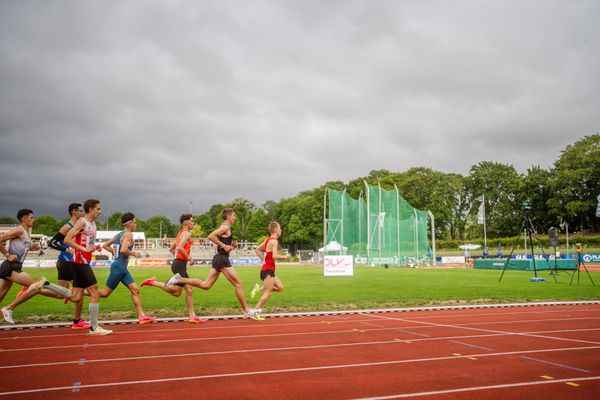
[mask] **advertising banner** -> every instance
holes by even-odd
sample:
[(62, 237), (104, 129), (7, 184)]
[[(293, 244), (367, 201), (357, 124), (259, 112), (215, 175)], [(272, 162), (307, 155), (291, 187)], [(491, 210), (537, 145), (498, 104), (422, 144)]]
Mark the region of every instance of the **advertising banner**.
[(353, 259), (351, 255), (344, 256), (341, 255), (337, 256), (324, 256), (324, 276), (353, 276)]

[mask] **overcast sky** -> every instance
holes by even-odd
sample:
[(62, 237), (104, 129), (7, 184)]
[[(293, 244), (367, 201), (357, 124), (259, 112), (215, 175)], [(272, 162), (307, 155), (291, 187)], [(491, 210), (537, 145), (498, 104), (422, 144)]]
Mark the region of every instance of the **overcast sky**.
[(18, 208), (30, 207), (39, 215), (65, 216), (67, 203), (96, 197), (108, 212), (132, 210), (143, 219), (160, 213), (174, 220), (191, 206), (194, 214), (205, 212), (211, 205), (243, 197), (262, 205), (267, 200), (278, 201), (333, 180), (348, 181), (380, 168), (401, 172), (420, 165), (444, 172), (468, 173), (470, 167), (484, 160), (512, 164), (523, 174), (532, 165), (549, 168), (565, 146), (600, 130), (600, 2), (593, 0), (404, 1), (352, 0), (192, 1), (56, 1), (7, 0), (0, 3), (0, 215), (15, 215)]

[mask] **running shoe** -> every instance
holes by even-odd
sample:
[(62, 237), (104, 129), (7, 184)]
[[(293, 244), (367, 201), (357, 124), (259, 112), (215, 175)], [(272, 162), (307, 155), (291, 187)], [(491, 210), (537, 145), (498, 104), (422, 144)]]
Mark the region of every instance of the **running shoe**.
[(99, 326), (94, 330), (90, 328), (89, 333), (89, 335), (109, 335), (113, 333), (113, 332), (114, 331), (105, 329)]
[(178, 283), (179, 279), (181, 279), (181, 275), (178, 273), (177, 273), (171, 277), (166, 283), (166, 286), (173, 285)]
[(12, 310), (6, 309), (4, 306), (1, 310), (2, 315), (5, 321), (10, 324), (14, 324), (14, 321), (12, 315)]
[(143, 281), (140, 285), (140, 287), (147, 286), (153, 286), (155, 281), (158, 279), (156, 277), (152, 277)]
[(43, 276), (42, 276), (32, 284), (29, 287), (26, 292), (27, 293), (29, 293), (31, 291), (40, 289), (48, 282), (46, 278)]
[(147, 316), (149, 315), (145, 315), (139, 318), (138, 319), (138, 323), (141, 324), (145, 324), (154, 322), (156, 319), (155, 317)]
[(92, 324), (87, 323), (84, 321), (80, 319), (76, 322), (78, 323), (72, 323), (71, 328), (71, 329), (76, 330), (90, 329), (91, 325)]
[(201, 318), (197, 316), (193, 316), (195, 317), (190, 317), (188, 321), (190, 323), (196, 323), (194, 324), (201, 323), (205, 323), (208, 321), (205, 319)]
[(28, 290), (28, 286), (22, 286), (20, 290), (15, 297), (16, 298), (17, 298), (27, 291)]
[(257, 283), (256, 283), (253, 288), (251, 292), (251, 299), (253, 299), (257, 296), (256, 295), (260, 290), (260, 285)]

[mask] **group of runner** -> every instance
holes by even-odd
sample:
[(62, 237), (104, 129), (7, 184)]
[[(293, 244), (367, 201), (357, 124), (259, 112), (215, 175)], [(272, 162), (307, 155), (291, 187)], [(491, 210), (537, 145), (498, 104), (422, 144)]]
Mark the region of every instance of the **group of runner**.
[[(49, 242), (50, 247), (60, 251), (57, 262), (58, 277), (57, 284), (50, 283), (44, 276), (36, 280), (21, 269), (28, 250), (36, 250), (32, 247), (31, 232), (35, 219), (31, 209), (20, 209), (17, 214), (19, 226), (0, 236), (0, 252), (7, 258), (0, 266), (0, 304), (14, 282), (23, 286), (14, 301), (0, 309), (4, 320), (11, 324), (15, 323), (12, 317), (13, 309), (37, 294), (75, 303), (75, 312), (71, 329), (89, 329), (90, 335), (107, 335), (113, 332), (98, 325), (99, 299), (109, 297), (120, 282), (130, 290), (140, 325), (153, 322), (157, 319), (144, 313), (141, 302), (140, 291), (127, 267), (131, 256), (140, 258), (140, 253), (133, 251), (134, 243), (133, 234), (137, 226), (135, 215), (131, 212), (125, 212), (121, 218), (123, 229), (110, 240), (101, 244), (96, 243), (96, 220), (101, 214), (101, 203), (94, 198), (83, 203), (71, 203), (68, 208), (70, 218)], [(194, 286), (206, 290), (210, 289), (222, 273), (232, 285), (246, 318), (263, 321), (262, 308), (273, 292), (281, 292), (284, 287), (281, 281), (275, 274), (275, 260), (289, 259), (289, 254), (279, 254), (278, 240), (282, 233), (280, 223), (272, 221), (268, 227), (270, 236), (256, 248), (256, 253), (264, 263), (259, 274), (263, 285), (255, 284), (250, 295), (253, 299), (260, 290), (264, 292), (253, 309), (248, 306), (240, 278), (230, 262), (229, 255), (238, 245), (232, 234), (231, 228), (236, 218), (233, 208), (225, 208), (222, 212), (223, 223), (209, 235), (208, 239), (218, 247), (212, 262), (212, 266), (205, 281), (190, 278), (186, 267), (194, 263), (191, 253), (192, 241), (191, 232), (195, 223), (191, 214), (183, 214), (180, 219), (182, 228), (169, 249), (174, 256), (171, 268), (174, 275), (165, 283), (158, 281), (156, 277), (145, 279), (139, 286), (156, 287), (176, 297), (180, 297), (184, 289), (190, 324), (207, 322), (195, 313), (192, 295)], [(92, 254), (103, 248), (114, 255), (104, 289), (99, 289), (96, 277), (91, 267)], [(89, 296), (89, 306), (90, 324), (81, 319), (84, 295)], [(5, 242), (10, 240), (9, 249), (5, 248)], [(67, 289), (72, 283), (72, 290)]]

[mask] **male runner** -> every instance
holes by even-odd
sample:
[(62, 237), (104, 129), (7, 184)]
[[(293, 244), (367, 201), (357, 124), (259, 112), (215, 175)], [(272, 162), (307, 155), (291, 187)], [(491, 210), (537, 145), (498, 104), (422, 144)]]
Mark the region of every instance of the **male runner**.
[(131, 292), (132, 300), (138, 315), (138, 323), (143, 324), (154, 322), (156, 318), (146, 315), (143, 311), (138, 288), (131, 274), (127, 269), (130, 255), (140, 259), (140, 253), (132, 251), (134, 245), (133, 234), (137, 226), (135, 215), (131, 212), (127, 212), (122, 215), (121, 220), (124, 229), (107, 242), (103, 243), (103, 248), (112, 253), (116, 257), (112, 263), (110, 269), (110, 273), (105, 286), (100, 292), (100, 297), (107, 298), (116, 288), (121, 281)]
[(198, 279), (191, 279), (179, 274), (175, 274), (166, 284), (184, 284), (198, 287), (204, 290), (210, 289), (216, 281), (220, 274), (222, 273), (234, 287), (235, 293), (244, 312), (244, 317), (260, 320), (264, 320), (255, 310), (248, 307), (243, 290), (243, 285), (229, 259), (229, 254), (233, 249), (237, 248), (237, 241), (233, 240), (231, 228), (236, 218), (235, 211), (231, 208), (225, 208), (222, 212), (222, 216), (223, 222), (221, 226), (213, 231), (207, 238), (218, 246), (217, 253), (213, 258), (212, 267), (205, 281)]
[(278, 254), (279, 245), (278, 240), (282, 233), (280, 225), (277, 221), (271, 221), (268, 226), (270, 236), (256, 248), (255, 252), (264, 262), (260, 272), (260, 279), (265, 283), (261, 286), (257, 283), (254, 287), (251, 293), (251, 297), (253, 300), (259, 290), (265, 292), (261, 297), (255, 307), (256, 311), (260, 315), (263, 306), (270, 297), (273, 291), (280, 292), (284, 291), (284, 286), (279, 278), (275, 274), (275, 260), (283, 260), (291, 258), (289, 254), (282, 255)]
[[(50, 240), (49, 245), (52, 248), (60, 251), (57, 261), (56, 266), (58, 273), (58, 279), (57, 284), (63, 287), (68, 288), (73, 279), (73, 268), (72, 263), (74, 250), (64, 244), (64, 238), (67, 233), (83, 215), (83, 209), (81, 204), (77, 203), (71, 203), (68, 208), (70, 218)], [(81, 315), (83, 304), (83, 297), (75, 305), (74, 319), (70, 329), (89, 329), (91, 325), (85, 322), (81, 319)]]
[[(179, 276), (188, 277), (187, 268), (188, 262), (193, 265), (193, 260), (191, 256), (192, 239), (191, 234), (194, 224), (194, 222), (191, 214), (182, 214), (179, 221), (182, 225), (182, 229), (178, 234), (176, 239), (169, 249), (175, 256), (171, 267), (171, 271)], [(183, 289), (185, 288), (186, 294), (185, 298), (189, 316), (188, 323), (203, 323), (207, 321), (197, 316), (194, 310), (193, 297), (193, 289), (190, 285), (168, 283), (158, 282), (156, 278), (152, 277), (143, 281), (140, 286), (153, 286), (159, 288), (175, 297), (180, 297)]]
[[(20, 209), (17, 214), (19, 225), (8, 232), (0, 236), (0, 252), (7, 258), (0, 266), (0, 303), (14, 282), (28, 288), (25, 292), (15, 298), (13, 302), (1, 309), (2, 315), (6, 322), (14, 324), (12, 315), (14, 308), (28, 300), (35, 295), (42, 292), (43, 287), (46, 295), (53, 297), (67, 297), (71, 294), (67, 290), (54, 284), (50, 284), (43, 275), (36, 281), (27, 273), (22, 271), (22, 264), (26, 257), (28, 252), (32, 247), (31, 237), (30, 233), (34, 223), (35, 219), (32, 209)], [(3, 243), (10, 239), (9, 249), (7, 251)]]
[(77, 221), (74, 226), (68, 232), (63, 242), (75, 250), (73, 261), (73, 293), (70, 301), (77, 302), (83, 298), (84, 290), (90, 294), (89, 309), (91, 324), (89, 335), (109, 335), (113, 331), (102, 328), (98, 325), (99, 303), (99, 292), (96, 278), (90, 265), (92, 258), (92, 252), (101, 250), (101, 245), (96, 243), (96, 226), (95, 221), (101, 214), (101, 205), (98, 199), (90, 199), (85, 201), (83, 207), (85, 216)]

